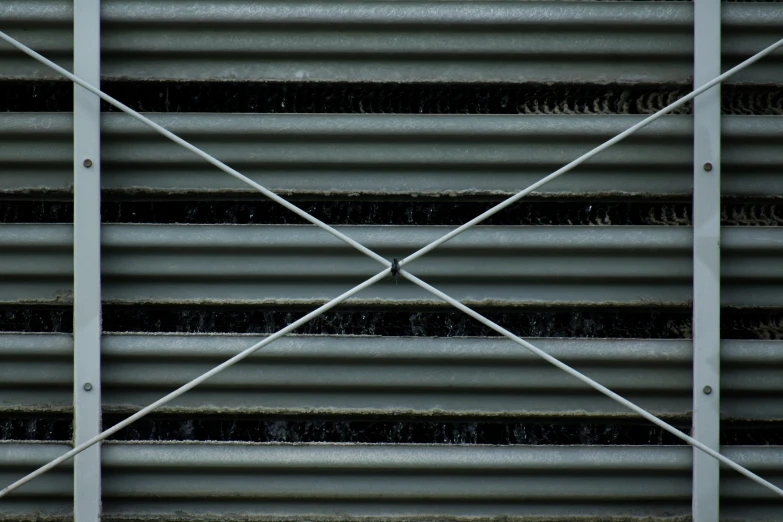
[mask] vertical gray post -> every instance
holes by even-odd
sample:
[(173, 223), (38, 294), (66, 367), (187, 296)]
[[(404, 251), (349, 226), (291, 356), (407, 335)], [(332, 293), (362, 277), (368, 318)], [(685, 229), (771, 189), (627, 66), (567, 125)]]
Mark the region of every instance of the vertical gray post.
[[(74, 83), (74, 347), (74, 435), (77, 445), (101, 433), (101, 393), (100, 360), (101, 317), (100, 242), (100, 99)], [(94, 85), (100, 85), (100, 0), (74, 0), (74, 74)], [(100, 518), (101, 488), (101, 470), (100, 445), (95, 445), (75, 457), (74, 470), (74, 520), (80, 522), (97, 522)]]
[[(721, 157), (720, 84), (694, 99), (694, 175), (693, 220), (694, 226), (693, 261), (694, 274), (693, 287), (693, 369), (694, 373), (693, 408), (693, 437), (713, 449), (719, 450), (720, 408), (720, 187)], [(694, 86), (701, 86), (721, 73), (721, 0), (694, 0), (695, 24)], [(719, 510), (719, 470), (718, 461), (694, 448), (693, 459), (693, 522), (718, 522)]]

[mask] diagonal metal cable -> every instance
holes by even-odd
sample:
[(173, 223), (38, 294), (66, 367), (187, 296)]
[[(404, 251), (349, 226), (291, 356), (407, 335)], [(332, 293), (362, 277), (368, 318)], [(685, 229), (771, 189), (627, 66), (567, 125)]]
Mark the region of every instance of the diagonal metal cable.
[(533, 184), (469, 221), (403, 259), (398, 262), (400, 267), (426, 254), (439, 246), (510, 205), (539, 188), (564, 174), (613, 145), (621, 141), (641, 129), (652, 123), (664, 115), (679, 107), (740, 71), (783, 46), (783, 38), (729, 70), (655, 113), (598, 146)]
[[(109, 96), (0, 31), (0, 37), (9, 43), (127, 113), (231, 175), (249, 184), (269, 197), (383, 264), (389, 264), (385, 259), (255, 182), (157, 124)], [(13, 484), (0, 491), (0, 498), (4, 495), (107, 437), (207, 379), (225, 369), (269, 343), (324, 312), (362, 289), (370, 286), (390, 273), (391, 269), (387, 269), (278, 332), (269, 338), (251, 347), (205, 374), (197, 378), (115, 426), (93, 438)], [(783, 45), (782, 39), (739, 65), (591, 151), (574, 161), (462, 226), (409, 256), (402, 262), (408, 262), (425, 254), (448, 240), (574, 167), (686, 102)], [(670, 428), (674, 434), (708, 454), (724, 462), (759, 483), (782, 495), (783, 491), (739, 465), (684, 434), (646, 411), (517, 337), (412, 275), (406, 272), (408, 278), (458, 308), (484, 323), (525, 346), (565, 371), (575, 376), (623, 404), (640, 413), (662, 427)], [(395, 260), (395, 271), (399, 268)]]
[(783, 490), (775, 485), (674, 427), (632, 402), (628, 400), (559, 360), (512, 333), (504, 328), (410, 273), (400, 269), (399, 274), (415, 284), (433, 294), (485, 325), (535, 354), (560, 369), (590, 386), (596, 390), (640, 415), (646, 419), (691, 445), (723, 463), (757, 483), (769, 489), (778, 495), (783, 496)]
[(46, 65), (65, 77), (161, 134), (167, 138), (195, 154), (224, 172), (254, 188), (269, 198), (295, 213), (304, 219), (317, 226), (385, 266), (390, 266), (390, 262), (368, 248), (303, 210), (209, 154), (122, 103), (33, 50), (15, 39), (0, 31), (0, 38), (36, 60)]
[(210, 378), (239, 362), (279, 338), (291, 332), (300, 326), (317, 317), (362, 290), (387, 277), (390, 273), (389, 267), (367, 280), (328, 302), (261, 341), (248, 348), (205, 373), (199, 376), (105, 431), (86, 441), (15, 482), (0, 491), (0, 498), (76, 455), (150, 413), (159, 407), (175, 399)]
[(6, 34), (0, 31), (0, 38), (40, 62), (126, 113), (225, 172), (249, 185), (276, 202), (387, 267), (380, 273), (327, 303), (257, 344), (252, 346), (216, 367), (186, 384), (109, 429), (99, 434), (5, 488), (0, 491), (0, 498), (58, 465), (106, 438), (165, 404), (178, 397), (204, 381), (235, 364), (278, 338), (283, 336), (316, 317), (353, 295), (387, 276), (391, 270), (391, 263), (373, 251), (301, 209), (217, 159), (127, 106)]
[[(0, 30), (0, 39), (4, 40), (29, 56), (46, 65), (122, 111), (131, 116), (225, 172), (249, 185), (308, 221), (347, 243), (359, 251), (386, 266), (392, 266), (389, 261), (341, 232), (311, 215), (202, 150), (71, 73)], [(660, 118), (776, 50), (783, 45), (783, 38), (729, 70), (655, 113), (579, 157), (571, 162), (469, 221), (399, 261), (399, 268), (426, 254), (446, 242), (541, 187)]]

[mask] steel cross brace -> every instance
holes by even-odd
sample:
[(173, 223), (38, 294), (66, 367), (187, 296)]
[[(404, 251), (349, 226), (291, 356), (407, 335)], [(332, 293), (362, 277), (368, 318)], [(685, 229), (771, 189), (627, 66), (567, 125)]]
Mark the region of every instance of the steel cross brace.
[(686, 442), (777, 494), (783, 497), (783, 490), (672, 426), (654, 415), (555, 358), (403, 269), (402, 266), (418, 258), (530, 193), (680, 106), (782, 46), (783, 39), (770, 46), (738, 65), (588, 152), (556, 171), (400, 261), (392, 263), (349, 237), (297, 207), (291, 203), (108, 95), (4, 33), (0, 31), (0, 38), (126, 113), (133, 117), (227, 173), (255, 188), (260, 192), (352, 246), (385, 266), (384, 270), (299, 319), (151, 404), (112, 427), (95, 436), (8, 486), (0, 491), (0, 498), (44, 473), (101, 441), (240, 361), (277, 339), (285, 335), (391, 274), (393, 266), (395, 272), (559, 368)]

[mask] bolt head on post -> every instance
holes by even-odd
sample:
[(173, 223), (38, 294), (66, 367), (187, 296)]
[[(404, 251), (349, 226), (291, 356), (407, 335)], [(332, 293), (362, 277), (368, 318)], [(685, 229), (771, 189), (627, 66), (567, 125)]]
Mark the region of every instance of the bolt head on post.
[(91, 159), (88, 158), (83, 161), (83, 164), (85, 168), (89, 168), (91, 167), (93, 163)]
[(708, 162), (704, 164), (703, 169), (708, 172), (712, 170), (713, 168), (712, 164), (709, 162)]
[(703, 388), (703, 392), (708, 395), (712, 393), (712, 389), (711, 386), (708, 385)]
[(91, 391), (93, 387), (91, 383), (88, 382), (83, 385), (83, 389), (86, 391)]

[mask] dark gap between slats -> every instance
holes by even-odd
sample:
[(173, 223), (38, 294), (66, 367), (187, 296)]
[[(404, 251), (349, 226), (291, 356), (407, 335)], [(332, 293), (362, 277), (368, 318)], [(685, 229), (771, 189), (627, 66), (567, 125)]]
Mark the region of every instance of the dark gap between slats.
[[(335, 417), (225, 416), (221, 415), (177, 416), (153, 414), (138, 421), (108, 439), (116, 441), (184, 441), (325, 443), (419, 444), (561, 445), (641, 445), (652, 446), (685, 444), (681, 440), (655, 426), (639, 421), (597, 421), (589, 422), (559, 418), (530, 420), (522, 419), (497, 421), (462, 419), (427, 419), (387, 417), (367, 418)], [(69, 441), (72, 437), (72, 419), (69, 415), (0, 414), (0, 440), (37, 441)], [(783, 444), (783, 422), (723, 422), (721, 428), (721, 445), (759, 446)], [(104, 428), (111, 427), (126, 417), (109, 414), (103, 417)], [(691, 421), (683, 419), (669, 422), (688, 434)]]
[(73, 333), (73, 323), (72, 308), (68, 306), (28, 305), (19, 304), (15, 305), (3, 303), (0, 307), (0, 333), (7, 332), (36, 333)]
[[(676, 437), (655, 426), (639, 424), (588, 422), (563, 419), (551, 419), (535, 422), (515, 421), (490, 422), (465, 419), (443, 420), (397, 419), (305, 418), (301, 419), (275, 418), (165, 417), (143, 419), (116, 434), (112, 440), (181, 441), (236, 441), (251, 442), (413, 444), (570, 445), (672, 445), (683, 444)], [(123, 418), (109, 415), (104, 417), (114, 424)], [(690, 429), (687, 425), (680, 428)]]
[(0, 414), (0, 441), (16, 440), (23, 441), (70, 441), (73, 436), (73, 429), (72, 416), (60, 414), (49, 415), (41, 414), (10, 413), (12, 414)]
[[(586, 84), (555, 84), (404, 83), (292, 82), (245, 82), (105, 81), (101, 86), (106, 93), (140, 112), (284, 113), (320, 114), (652, 114), (693, 90), (689, 85), (667, 84), (602, 85)], [(0, 112), (72, 112), (72, 90), (71, 82), (9, 80), (0, 82)], [(783, 115), (783, 85), (729, 85), (722, 86), (722, 109), (724, 114)], [(118, 111), (113, 107), (102, 101), (102, 111)], [(688, 104), (674, 112), (690, 113), (692, 107)]]
[[(516, 203), (484, 221), (484, 225), (581, 225), (604, 226), (621, 225), (692, 226), (692, 207), (690, 201), (640, 199), (623, 200), (588, 200), (562, 199), (528, 200)], [(264, 200), (223, 201), (166, 200), (154, 201), (104, 201), (101, 206), (103, 223), (176, 224), (306, 224), (305, 220), (275, 202)], [(445, 198), (441, 200), (389, 201), (341, 200), (293, 201), (302, 209), (328, 224), (347, 225), (462, 225), (501, 201), (474, 201), (462, 199)], [(0, 201), (0, 223), (73, 223), (73, 202), (18, 199)], [(783, 202), (723, 198), (722, 226), (783, 226)]]
[[(146, 440), (292, 442), (427, 444), (553, 445), (650, 445), (686, 445), (683, 441), (662, 429), (644, 421), (608, 421), (588, 422), (561, 418), (507, 421), (475, 421), (460, 419), (449, 420), (385, 419), (361, 420), (341, 418), (329, 419), (254, 418), (188, 417), (161, 416), (141, 420), (116, 434), (112, 440)], [(783, 445), (783, 422), (723, 422), (721, 428), (721, 445)], [(690, 430), (690, 419), (667, 421), (687, 434)], [(109, 415), (104, 418), (113, 424), (120, 421), (123, 417)]]
[[(554, 308), (548, 309), (502, 310), (478, 309), (487, 317), (522, 337), (633, 338), (650, 338), (665, 339), (690, 337), (690, 309)], [(103, 331), (126, 332), (232, 333), (273, 333), (310, 312), (314, 307), (269, 308), (265, 307), (197, 307), (104, 305), (103, 310)], [(295, 331), (300, 334), (441, 337), (497, 337), (497, 333), (459, 311), (446, 308), (412, 308), (408, 307), (355, 309), (347, 306), (318, 316)]]
[[(599, 308), (585, 307), (511, 310), (478, 309), (481, 313), (523, 337), (691, 339), (691, 310), (686, 308)], [(103, 331), (111, 332), (207, 334), (214, 333), (261, 334), (275, 332), (309, 312), (313, 308), (295, 307), (186, 306), (164, 305), (103, 305)], [(459, 311), (450, 309), (366, 308), (358, 310), (345, 307), (324, 314), (295, 331), (299, 334), (328, 335), (365, 335), (439, 337), (492, 337), (498, 335)], [(35, 305), (0, 305), (0, 332), (51, 333), (72, 333), (71, 307)], [(721, 313), (721, 335), (723, 339), (746, 339), (783, 340), (783, 310), (724, 308)]]

